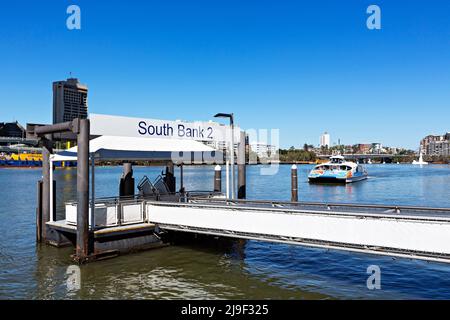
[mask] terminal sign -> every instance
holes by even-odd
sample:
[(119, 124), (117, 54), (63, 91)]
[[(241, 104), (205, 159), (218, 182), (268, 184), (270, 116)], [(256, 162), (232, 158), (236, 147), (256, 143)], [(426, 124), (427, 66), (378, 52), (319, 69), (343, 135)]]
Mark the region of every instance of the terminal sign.
[(174, 126), (169, 123), (165, 123), (161, 125), (150, 123), (149, 125), (145, 120), (141, 120), (138, 124), (138, 133), (143, 136), (164, 137), (189, 138), (199, 140), (214, 140), (214, 130), (212, 126), (205, 127), (201, 125), (198, 125), (194, 127), (187, 125), (183, 123), (179, 123)]
[(227, 130), (229, 126), (222, 125), (212, 122), (194, 122), (172, 121), (153, 119), (147, 119), (94, 114), (90, 114), (89, 117), (91, 124), (91, 135), (123, 136), (158, 138), (164, 138), (187, 139), (202, 141), (223, 141), (227, 140)]

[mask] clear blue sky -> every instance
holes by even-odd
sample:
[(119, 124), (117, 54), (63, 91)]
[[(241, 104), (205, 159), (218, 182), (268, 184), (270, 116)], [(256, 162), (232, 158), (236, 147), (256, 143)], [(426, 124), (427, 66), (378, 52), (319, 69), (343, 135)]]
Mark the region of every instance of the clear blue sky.
[[(52, 118), (52, 81), (66, 79), (70, 72), (89, 86), (89, 112), (168, 119), (209, 120), (215, 112), (234, 112), (238, 123), (244, 128), (279, 128), (282, 147), (301, 146), (306, 142), (316, 145), (322, 132), (329, 131), (333, 142), (340, 138), (342, 143), (381, 142), (387, 145), (417, 148), (420, 138), (431, 133), (441, 134), (450, 129), (450, 1), (367, 1), (363, 0), (307, 1), (234, 1), (228, 0), (186, 1), (3, 1), (0, 6), (0, 121), (50, 122)], [(382, 30), (368, 30), (366, 26), (366, 9), (371, 3), (381, 6)], [(81, 30), (70, 31), (66, 27), (66, 9), (72, 3), (81, 7)]]

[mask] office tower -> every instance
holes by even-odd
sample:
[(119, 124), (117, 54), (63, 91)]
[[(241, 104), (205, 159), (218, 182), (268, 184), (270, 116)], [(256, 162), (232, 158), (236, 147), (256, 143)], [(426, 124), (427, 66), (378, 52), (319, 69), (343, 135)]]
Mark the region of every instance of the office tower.
[(75, 78), (70, 78), (65, 81), (59, 81), (53, 82), (53, 124), (70, 121), (76, 118), (87, 118), (88, 113), (87, 96), (88, 90), (87, 86), (82, 84)]

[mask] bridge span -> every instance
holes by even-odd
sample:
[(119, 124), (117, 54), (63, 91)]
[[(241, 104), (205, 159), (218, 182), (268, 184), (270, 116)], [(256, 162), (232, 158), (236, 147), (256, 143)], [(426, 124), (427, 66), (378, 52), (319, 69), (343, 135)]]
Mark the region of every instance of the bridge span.
[[(404, 155), (384, 154), (343, 154), (344, 158), (348, 160), (359, 161), (367, 162), (369, 159), (372, 160), (378, 160), (378, 161), (391, 163), (392, 162), (394, 158), (408, 158), (412, 156), (410, 155)], [(317, 155), (316, 158), (324, 160), (324, 159), (328, 159), (332, 156), (330, 155)]]

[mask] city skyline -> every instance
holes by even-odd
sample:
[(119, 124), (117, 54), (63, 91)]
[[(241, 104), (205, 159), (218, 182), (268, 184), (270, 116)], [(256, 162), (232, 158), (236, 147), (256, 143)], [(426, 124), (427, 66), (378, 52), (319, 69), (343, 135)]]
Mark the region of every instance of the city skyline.
[[(68, 30), (65, 25), (67, 3), (49, 4), (31, 3), (25, 12), (20, 4), (8, 3), (8, 9), (0, 13), (0, 32), (5, 35), (0, 46), (0, 57), (4, 63), (0, 81), (5, 93), (0, 108), (0, 121), (17, 120), (21, 123), (50, 123), (52, 119), (52, 82), (73, 76), (89, 86), (89, 112), (165, 119), (210, 120), (216, 112), (234, 112), (241, 128), (279, 128), (281, 148), (300, 147), (305, 143), (316, 145), (318, 136), (326, 129), (347, 144), (376, 141), (386, 145), (417, 149), (423, 136), (449, 131), (450, 95), (447, 85), (450, 79), (450, 68), (447, 14), (450, 10), (449, 2), (439, 1), (432, 8), (422, 1), (402, 5), (379, 0), (383, 21), (381, 30), (368, 30), (366, 26), (366, 9), (369, 3), (329, 1), (325, 4), (311, 4), (306, 11), (300, 3), (268, 4), (260, 7), (238, 2), (226, 3), (140, 3), (131, 9), (120, 3), (107, 4), (78, 1), (82, 17), (81, 30)], [(420, 22), (415, 17), (419, 11), (421, 16)]]

